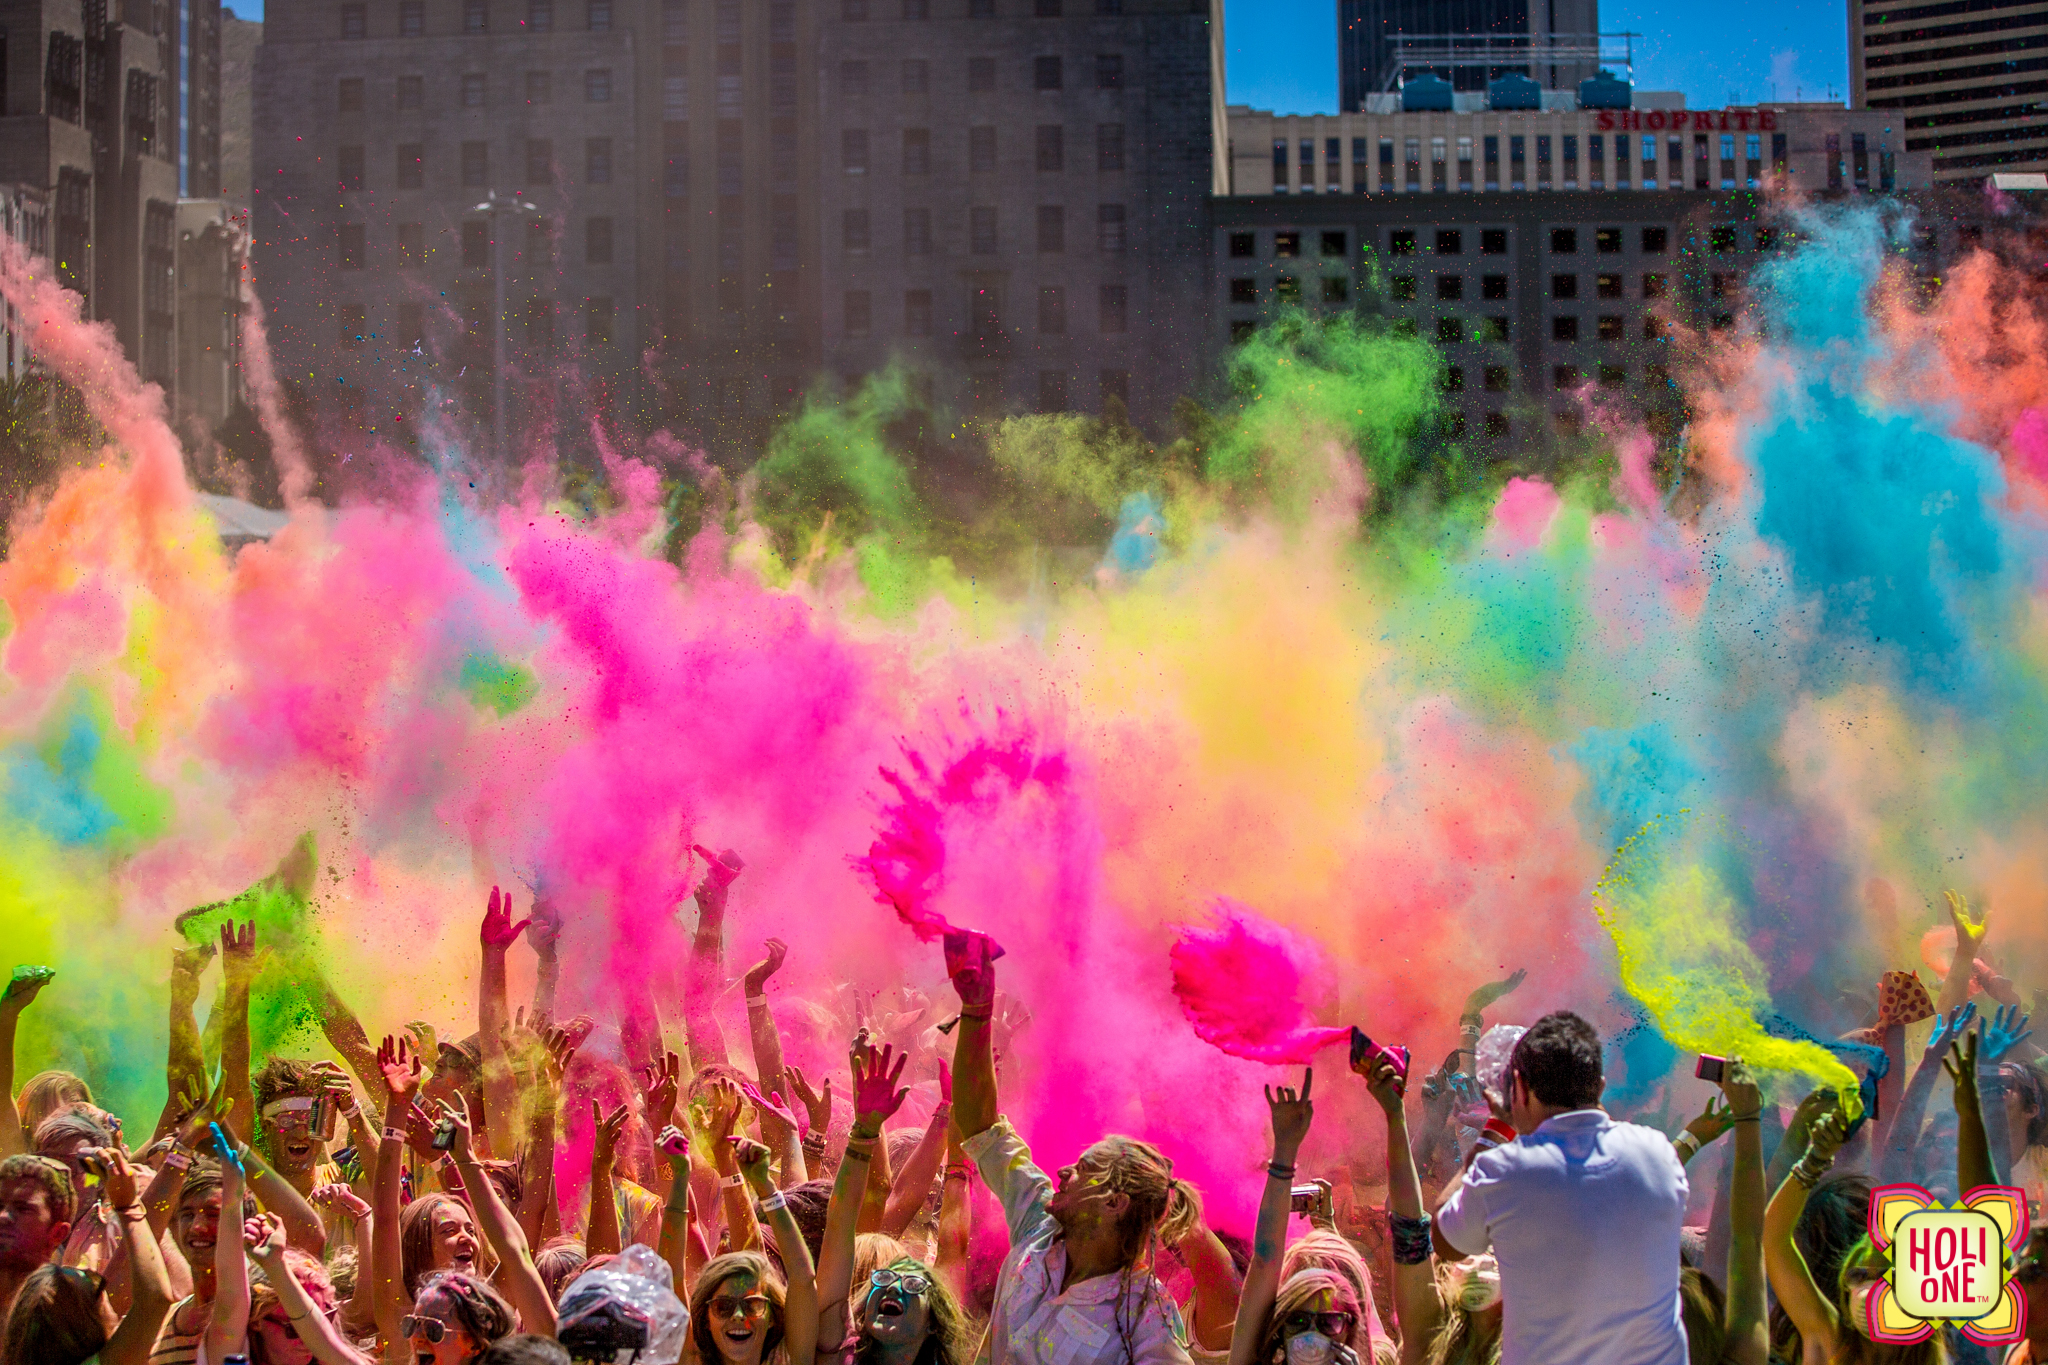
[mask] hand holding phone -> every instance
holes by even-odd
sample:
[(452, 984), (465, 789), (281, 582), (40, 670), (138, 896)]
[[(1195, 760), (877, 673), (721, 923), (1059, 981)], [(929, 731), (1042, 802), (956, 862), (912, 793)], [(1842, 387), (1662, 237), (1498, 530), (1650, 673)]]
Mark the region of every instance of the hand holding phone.
[(1709, 1054), (1701, 1054), (1697, 1060), (1695, 1073), (1696, 1077), (1714, 1084), (1720, 1084), (1725, 1076), (1726, 1058)]

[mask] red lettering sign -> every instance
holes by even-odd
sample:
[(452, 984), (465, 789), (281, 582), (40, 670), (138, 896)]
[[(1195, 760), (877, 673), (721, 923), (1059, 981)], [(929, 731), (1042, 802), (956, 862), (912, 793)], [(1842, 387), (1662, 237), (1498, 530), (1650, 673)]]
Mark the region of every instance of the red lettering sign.
[(1734, 111), (1739, 130), (1748, 131), (1750, 124), (1751, 112), (1746, 110)]
[(1614, 126), (1613, 110), (1602, 109), (1598, 114), (1597, 126), (1604, 131), (1611, 130)]
[(1654, 110), (1647, 115), (1647, 126), (1652, 130), (1660, 130), (1665, 126), (1666, 120), (1664, 111)]
[(1760, 128), (1765, 131), (1774, 131), (1776, 127), (1776, 111), (1764, 110), (1758, 114)]

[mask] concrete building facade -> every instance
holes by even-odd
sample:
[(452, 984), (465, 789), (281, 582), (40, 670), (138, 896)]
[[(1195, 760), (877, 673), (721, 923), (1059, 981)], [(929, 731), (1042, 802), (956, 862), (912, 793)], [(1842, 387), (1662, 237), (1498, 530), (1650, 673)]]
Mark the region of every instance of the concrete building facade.
[(1933, 153), (1910, 145), (1896, 114), (1831, 105), (1779, 105), (1711, 110), (1672, 108), (1421, 111), (1378, 114), (1282, 115), (1231, 105), (1229, 141), (1230, 193), (1237, 195), (1324, 193), (1409, 193), (1755, 189), (1780, 170), (1801, 189), (1887, 191), (1926, 188), (1935, 178)]
[(1900, 123), (1910, 150), (1930, 152), (1938, 181), (1965, 184), (1995, 172), (2037, 172), (2048, 170), (2048, 4), (2042, 0), (1848, 0), (1848, 44), (1851, 105), (1884, 110)]
[(1124, 408), (1143, 423), (1160, 420), (1195, 378), (1204, 327), (1188, 306), (1207, 278), (1205, 202), (1213, 184), (1212, 23), (1210, 0), (838, 0), (821, 25), (820, 159), (825, 368), (850, 379), (898, 358), (931, 387), (934, 402), (961, 412)]

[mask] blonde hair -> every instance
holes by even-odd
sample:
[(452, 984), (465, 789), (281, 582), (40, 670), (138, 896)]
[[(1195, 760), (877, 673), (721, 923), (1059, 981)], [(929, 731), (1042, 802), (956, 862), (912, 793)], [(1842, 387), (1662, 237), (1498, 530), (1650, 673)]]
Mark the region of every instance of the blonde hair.
[(1129, 1365), (1135, 1365), (1135, 1322), (1126, 1322), (1126, 1306), (1133, 1269), (1144, 1275), (1136, 1318), (1141, 1322), (1159, 1285), (1149, 1271), (1158, 1242), (1177, 1243), (1202, 1221), (1202, 1208), (1198, 1192), (1186, 1182), (1172, 1176), (1172, 1162), (1154, 1145), (1128, 1136), (1112, 1135), (1099, 1140), (1083, 1154), (1083, 1159), (1095, 1158), (1103, 1168), (1099, 1183), (1104, 1190), (1124, 1194), (1128, 1206), (1119, 1220), (1119, 1283), (1114, 1305), (1114, 1322)]
[(1356, 1350), (1362, 1338), (1369, 1333), (1364, 1306), (1345, 1277), (1331, 1270), (1311, 1267), (1285, 1277), (1262, 1325), (1255, 1360), (1275, 1365), (1285, 1357), (1284, 1324), (1288, 1316), (1301, 1309), (1322, 1293), (1330, 1293), (1342, 1304), (1347, 1302), (1355, 1318), (1352, 1339), (1344, 1344)]
[(1283, 1255), (1280, 1274), (1284, 1282), (1309, 1269), (1319, 1269), (1336, 1273), (1350, 1285), (1358, 1308), (1361, 1328), (1375, 1341), (1385, 1334), (1377, 1316), (1376, 1299), (1370, 1269), (1356, 1247), (1341, 1234), (1331, 1229), (1316, 1228), (1290, 1244)]
[(15, 1103), (25, 1132), (31, 1135), (44, 1120), (73, 1104), (92, 1104), (93, 1098), (88, 1082), (64, 1070), (45, 1070), (31, 1077), (22, 1087)]

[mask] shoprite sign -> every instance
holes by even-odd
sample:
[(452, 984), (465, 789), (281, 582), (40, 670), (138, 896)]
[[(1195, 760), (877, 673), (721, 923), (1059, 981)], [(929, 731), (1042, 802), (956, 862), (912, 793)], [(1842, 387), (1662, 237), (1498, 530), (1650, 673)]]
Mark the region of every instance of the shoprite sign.
[(1767, 109), (1677, 110), (1631, 110), (1598, 110), (1597, 127), (1602, 130), (1627, 131), (1776, 131), (1779, 125), (1777, 111)]

